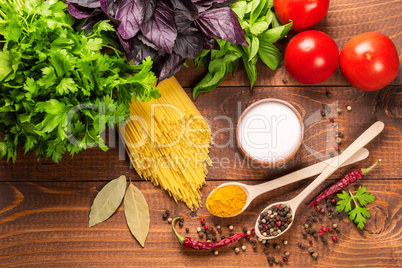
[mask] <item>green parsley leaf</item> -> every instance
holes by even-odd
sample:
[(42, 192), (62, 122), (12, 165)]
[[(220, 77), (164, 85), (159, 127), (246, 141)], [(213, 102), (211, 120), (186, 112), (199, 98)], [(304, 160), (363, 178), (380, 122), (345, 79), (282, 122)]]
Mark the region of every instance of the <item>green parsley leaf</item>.
[[(336, 211), (344, 211), (348, 213), (350, 220), (357, 224), (358, 228), (363, 229), (365, 222), (366, 224), (366, 219), (371, 217), (370, 212), (364, 206), (371, 202), (375, 201), (375, 196), (367, 192), (365, 187), (360, 186), (355, 196), (350, 192), (348, 193), (342, 190), (342, 194), (336, 194), (341, 200), (337, 202)], [(351, 201), (353, 200), (354, 205), (354, 209), (352, 209)], [(360, 207), (356, 200), (356, 199), (360, 202)]]
[[(114, 39), (116, 39), (114, 28), (107, 20), (98, 22), (90, 33), (74, 31), (74, 18), (66, 12), (66, 4), (58, 0), (6, 0), (0, 0), (0, 33), (4, 40), (4, 46), (0, 54), (0, 128), (4, 135), (4, 139), (0, 144), (0, 158), (15, 161), (17, 157), (17, 146), (22, 145), (25, 151), (34, 150), (39, 158), (47, 157), (56, 162), (60, 161), (64, 153), (68, 152), (73, 155), (85, 149), (97, 146), (104, 150), (108, 150), (102, 133), (108, 127), (124, 123), (129, 114), (129, 105), (133, 99), (140, 101), (148, 101), (161, 96), (154, 85), (156, 78), (152, 71), (152, 60), (148, 58), (138, 65), (131, 65), (119, 56), (123, 54)], [(109, 55), (103, 53), (104, 46), (116, 53)]]

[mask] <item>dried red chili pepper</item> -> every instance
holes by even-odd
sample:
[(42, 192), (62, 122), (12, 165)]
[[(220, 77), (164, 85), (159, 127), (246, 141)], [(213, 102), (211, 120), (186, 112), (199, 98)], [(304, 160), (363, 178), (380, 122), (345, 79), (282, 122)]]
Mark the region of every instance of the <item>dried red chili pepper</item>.
[(248, 237), (249, 236), (245, 233), (236, 234), (219, 241), (215, 242), (201, 242), (193, 239), (189, 237), (184, 237), (179, 235), (175, 229), (174, 226), (175, 222), (181, 217), (177, 217), (172, 220), (172, 227), (173, 231), (177, 238), (179, 242), (183, 247), (192, 248), (199, 250), (203, 250), (203, 249), (207, 250), (221, 247), (226, 246), (244, 237)]
[(358, 169), (353, 171), (349, 173), (339, 181), (325, 190), (314, 199), (308, 206), (311, 207), (315, 206), (320, 201), (335, 193), (354, 182), (363, 177), (380, 162), (381, 162), (381, 159), (380, 159), (368, 169)]

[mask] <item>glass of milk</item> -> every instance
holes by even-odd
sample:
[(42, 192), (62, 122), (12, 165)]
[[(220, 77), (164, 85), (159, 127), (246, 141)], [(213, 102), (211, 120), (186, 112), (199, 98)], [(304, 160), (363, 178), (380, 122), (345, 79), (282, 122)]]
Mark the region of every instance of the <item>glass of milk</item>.
[(238, 122), (236, 137), (239, 149), (243, 155), (249, 159), (255, 165), (263, 167), (279, 167), (288, 161), (294, 156), (301, 145), (303, 138), (304, 126), (300, 114), (292, 105), (285, 101), (279, 99), (267, 98), (256, 102), (249, 106), (242, 114)]

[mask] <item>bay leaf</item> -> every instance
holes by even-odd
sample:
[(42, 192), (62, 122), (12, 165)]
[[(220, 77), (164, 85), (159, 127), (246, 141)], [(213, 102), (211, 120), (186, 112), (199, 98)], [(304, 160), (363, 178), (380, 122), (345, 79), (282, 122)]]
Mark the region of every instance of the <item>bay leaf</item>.
[(150, 221), (149, 210), (147, 203), (143, 195), (140, 190), (131, 183), (127, 189), (124, 199), (124, 211), (128, 227), (129, 227), (130, 231), (142, 247), (144, 247), (145, 243), (149, 230)]
[(94, 200), (89, 216), (89, 228), (108, 219), (117, 209), (120, 205), (123, 199), (125, 193), (126, 187), (126, 176), (122, 175), (106, 184), (97, 195)]

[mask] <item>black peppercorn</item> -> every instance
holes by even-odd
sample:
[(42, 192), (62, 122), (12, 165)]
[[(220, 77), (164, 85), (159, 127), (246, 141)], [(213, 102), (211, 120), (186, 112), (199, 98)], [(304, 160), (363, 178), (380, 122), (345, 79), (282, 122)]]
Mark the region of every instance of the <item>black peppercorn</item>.
[(228, 234), (230, 235), (228, 236), (233, 236), (235, 234), (232, 232)]
[(253, 250), (257, 250), (257, 246), (255, 245), (253, 245)]
[(213, 236), (216, 236), (216, 231), (214, 230), (212, 230), (211, 233)]
[(166, 213), (163, 213), (162, 217), (164, 221), (165, 220), (166, 220), (168, 216)]
[(187, 228), (185, 229), (186, 233), (189, 233), (189, 228)]
[(218, 241), (217, 240), (216, 236), (212, 236), (212, 241), (214, 242)]
[(243, 233), (247, 233), (247, 228), (245, 227), (243, 227)]
[(179, 227), (182, 228), (183, 226), (183, 222), (179, 221)]
[(225, 239), (226, 237), (225, 236), (221, 236), (221, 240)]

